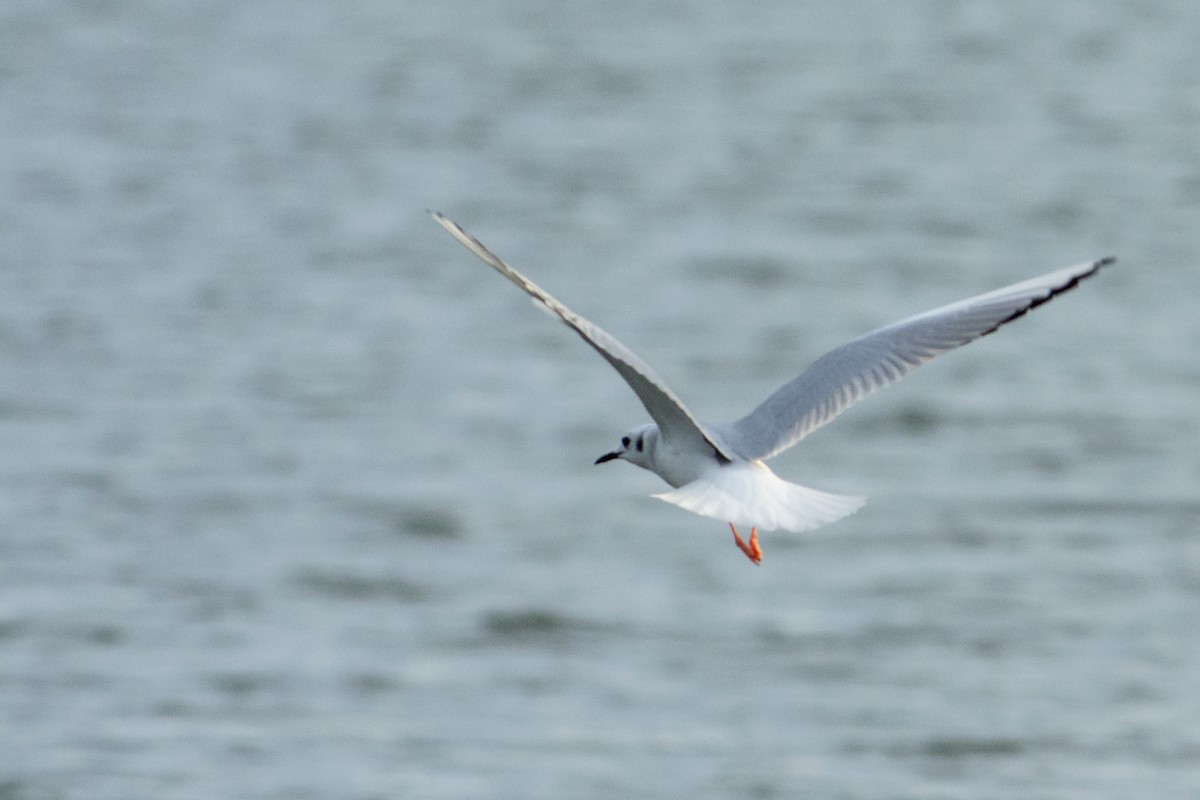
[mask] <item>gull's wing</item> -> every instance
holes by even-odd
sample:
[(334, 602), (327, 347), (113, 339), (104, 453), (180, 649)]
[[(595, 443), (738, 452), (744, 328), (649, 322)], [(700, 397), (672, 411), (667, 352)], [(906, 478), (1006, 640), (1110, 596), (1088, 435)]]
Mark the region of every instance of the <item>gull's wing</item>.
[(712, 437), (657, 375), (637, 356), (604, 330), (572, 311), (519, 272), (505, 263), (453, 221), (438, 212), (430, 211), (433, 218), (463, 245), (483, 261), (526, 292), (540, 305), (570, 327), (605, 359), (630, 386), (665, 437), (683, 446), (691, 446), (699, 450), (712, 449), (722, 460), (732, 460), (732, 455)]
[(1115, 260), (1107, 258), (1050, 273), (922, 313), (866, 334), (822, 356), (798, 377), (784, 385), (744, 418), (718, 429), (730, 448), (746, 459), (766, 459), (783, 451), (861, 399), (899, 379), (932, 358), (992, 332), (1074, 286)]

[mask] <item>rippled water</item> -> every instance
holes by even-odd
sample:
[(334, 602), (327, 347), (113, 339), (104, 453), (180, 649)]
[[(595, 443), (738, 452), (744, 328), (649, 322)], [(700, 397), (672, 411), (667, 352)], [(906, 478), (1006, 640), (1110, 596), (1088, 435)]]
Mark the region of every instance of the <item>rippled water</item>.
[[(553, 4), (12, 3), (0, 10), (0, 504), (0, 798), (597, 798), (602, 797), (1103, 798), (1200, 796), (1200, 354), (1200, 224), (1200, 13), (1194, 3)], [(859, 406), (775, 463), (784, 478), (871, 498), (861, 513), (809, 535), (771, 535), (760, 569), (736, 552), (723, 526), (646, 498), (656, 479), (624, 465), (590, 466), (644, 412), (604, 364), (447, 237), (423, 212), (438, 207), (645, 356), (705, 418), (738, 416), (825, 350), (879, 323), (1041, 272), (1111, 253), (1121, 262), (1074, 293)]]

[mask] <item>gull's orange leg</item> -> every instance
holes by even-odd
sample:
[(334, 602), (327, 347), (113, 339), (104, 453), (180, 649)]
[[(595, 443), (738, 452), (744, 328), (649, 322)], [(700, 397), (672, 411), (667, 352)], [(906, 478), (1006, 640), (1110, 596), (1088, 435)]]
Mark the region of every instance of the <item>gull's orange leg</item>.
[(740, 536), (732, 521), (729, 525), (734, 537), (736, 546), (753, 562), (757, 564), (761, 563), (762, 557), (762, 552), (758, 540), (757, 527), (752, 527), (749, 544), (745, 543)]

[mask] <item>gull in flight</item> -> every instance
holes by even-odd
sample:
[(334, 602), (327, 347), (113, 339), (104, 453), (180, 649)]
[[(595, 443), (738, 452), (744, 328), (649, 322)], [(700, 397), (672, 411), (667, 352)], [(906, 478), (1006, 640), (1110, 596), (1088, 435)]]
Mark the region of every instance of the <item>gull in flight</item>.
[[(596, 464), (621, 459), (655, 473), (674, 489), (653, 496), (697, 514), (729, 522), (737, 546), (755, 564), (762, 562), (758, 531), (784, 530), (803, 532), (835, 521), (860, 509), (866, 498), (833, 494), (783, 481), (764, 462), (790, 447), (864, 397), (896, 381), (929, 360), (990, 333), (1073, 287), (1115, 260), (1106, 258), (1055, 271), (928, 311), (876, 329), (822, 356), (744, 417), (730, 424), (701, 423), (666, 384), (636, 355), (600, 327), (575, 313), (498, 257), (449, 218), (431, 211), (433, 218), (472, 253), (530, 295), (533, 300), (572, 329), (622, 376), (654, 421), (631, 430), (621, 437), (619, 446), (596, 459)], [(736, 525), (751, 527), (748, 543), (741, 538)]]

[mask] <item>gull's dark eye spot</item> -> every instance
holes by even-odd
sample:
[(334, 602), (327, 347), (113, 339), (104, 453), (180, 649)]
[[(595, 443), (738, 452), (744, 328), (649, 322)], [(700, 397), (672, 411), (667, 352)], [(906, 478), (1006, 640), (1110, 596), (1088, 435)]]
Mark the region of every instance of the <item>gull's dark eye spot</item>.
[(636, 450), (642, 453), (644, 445), (644, 437), (640, 435), (639, 436), (636, 442)]
[(631, 441), (629, 436), (624, 436), (621, 440), (622, 446), (627, 449), (630, 445), (630, 441)]

